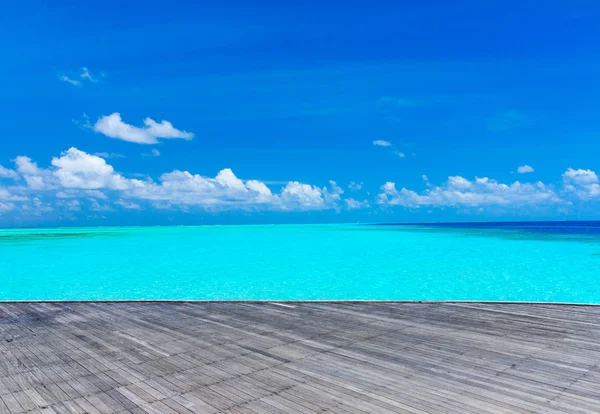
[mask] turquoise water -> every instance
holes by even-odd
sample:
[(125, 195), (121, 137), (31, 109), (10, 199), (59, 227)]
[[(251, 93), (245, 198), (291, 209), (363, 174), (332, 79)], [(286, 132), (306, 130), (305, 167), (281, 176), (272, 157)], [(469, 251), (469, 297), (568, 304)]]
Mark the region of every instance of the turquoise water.
[(540, 301), (600, 303), (600, 234), (552, 225), (533, 229), (522, 226), (487, 227), (331, 225), (275, 225), (259, 226), (138, 227), (0, 230), (0, 300), (100, 300), (135, 299), (258, 300), (461, 300)]

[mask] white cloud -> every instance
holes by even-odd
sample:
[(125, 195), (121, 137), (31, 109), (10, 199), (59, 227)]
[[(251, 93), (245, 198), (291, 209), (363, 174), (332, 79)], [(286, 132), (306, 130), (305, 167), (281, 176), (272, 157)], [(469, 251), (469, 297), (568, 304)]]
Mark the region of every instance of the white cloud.
[(150, 153), (142, 153), (142, 157), (159, 157), (161, 154), (159, 150), (155, 148), (154, 147)]
[(83, 130), (90, 129), (92, 129), (92, 126), (90, 122), (89, 116), (84, 112), (82, 115), (82, 119), (72, 119), (72, 122), (78, 127)]
[(33, 176), (26, 175), (24, 178), (29, 188), (33, 189), (34, 190), (43, 190), (47, 189), (47, 185), (43, 177), (41, 176)]
[(193, 134), (175, 129), (170, 122), (164, 120), (159, 123), (156, 122), (150, 118), (145, 118), (144, 123), (146, 126), (146, 131), (151, 135), (158, 138), (175, 139), (179, 138), (188, 140), (193, 138)]
[(594, 171), (590, 170), (577, 169), (569, 168), (563, 175), (563, 179), (565, 186), (565, 192), (576, 194), (577, 198), (586, 199), (600, 196), (600, 188), (599, 179), (597, 175)]
[[(467, 189), (471, 187), (472, 187), (473, 183), (466, 179), (460, 176), (451, 176), (449, 177), (448, 178), (448, 186), (449, 188), (460, 189)], [(479, 179), (479, 178), (476, 180), (488, 180), (487, 178)]]
[(116, 112), (110, 115), (100, 117), (93, 127), (94, 131), (101, 133), (108, 137), (140, 144), (154, 144), (158, 143), (158, 139), (180, 139), (191, 140), (194, 136), (194, 134), (174, 128), (170, 122), (164, 120), (158, 123), (150, 118), (144, 119), (144, 127), (137, 127), (123, 122), (119, 113)]
[(72, 79), (65, 75), (60, 75), (59, 78), (60, 81), (64, 82), (69, 83), (75, 86), (79, 86), (81, 85), (81, 81), (74, 79)]
[(22, 174), (31, 175), (37, 175), (41, 174), (41, 170), (38, 167), (36, 163), (32, 161), (29, 157), (25, 156), (17, 156), (14, 160), (17, 167), (17, 171)]
[(33, 190), (46, 190), (52, 188), (52, 178), (49, 172), (38, 167), (36, 163), (26, 156), (18, 156), (13, 160), (16, 166), (16, 170), (22, 177), (25, 181), (28, 187)]
[(81, 203), (78, 201), (80, 200), (73, 200), (66, 202), (67, 205), (69, 210), (72, 211), (77, 211), (81, 210)]
[(597, 174), (593, 170), (588, 170), (568, 168), (566, 172), (563, 174), (563, 178), (571, 182), (584, 185), (594, 183), (598, 183), (599, 181)]
[(73, 147), (62, 153), (60, 158), (52, 158), (52, 165), (58, 168), (53, 173), (58, 179), (63, 188), (92, 189), (100, 189), (105, 188), (119, 190), (125, 190), (128, 186), (128, 181), (120, 175), (115, 173), (113, 167), (107, 164), (104, 159), (94, 155), (90, 155)]
[(545, 186), (542, 182), (530, 183), (521, 183), (517, 181), (508, 185), (486, 177), (468, 180), (460, 176), (451, 176), (446, 183), (440, 186), (432, 187), (420, 193), (404, 188), (397, 190), (394, 182), (387, 182), (381, 188), (382, 192), (378, 197), (379, 204), (398, 205), (409, 207), (431, 206), (442, 207), (451, 206), (455, 207), (464, 206), (488, 206), (492, 205), (507, 206), (534, 205), (562, 203), (564, 201), (551, 186)]
[(102, 205), (97, 202), (97, 200), (91, 200), (91, 204), (89, 208), (92, 211), (99, 212), (103, 212), (114, 211), (114, 210), (111, 206), (107, 205)]
[(48, 203), (46, 203), (37, 197), (32, 200), (33, 204), (35, 207), (34, 214), (36, 215), (40, 215), (43, 213), (48, 213), (54, 211), (54, 208)]
[[(174, 206), (198, 206), (209, 209), (240, 209), (299, 210), (338, 208), (343, 190), (333, 181), (323, 188), (294, 181), (287, 182), (278, 194), (274, 194), (265, 183), (257, 180), (241, 180), (228, 168), (223, 169), (213, 178), (178, 170), (162, 174), (157, 181), (148, 178), (144, 180), (124, 177), (102, 158), (71, 147), (58, 157), (53, 157), (49, 168), (41, 168), (29, 158), (22, 156), (15, 159), (20, 177), (26, 181), (29, 187), (21, 187), (20, 192), (33, 192), (37, 195), (47, 193), (50, 189), (57, 200), (93, 198), (94, 202), (88, 207), (95, 210), (101, 210), (108, 206), (100, 206), (95, 200), (101, 198), (108, 199), (105, 193), (118, 200), (114, 204), (126, 208), (141, 208), (142, 201)], [(66, 202), (61, 202), (60, 206), (67, 206)]]
[(362, 189), (363, 183), (361, 182), (359, 183), (352, 181), (351, 180), (348, 186), (349, 190), (354, 191), (358, 191)]
[(312, 185), (304, 184), (294, 181), (287, 184), (282, 191), (281, 194), (282, 205), (284, 209), (319, 209), (325, 207), (325, 202), (322, 189)]
[(329, 192), (331, 194), (340, 195), (344, 193), (344, 191), (335, 181), (331, 180), (329, 180), (329, 182), (331, 189)]
[(6, 188), (0, 187), (0, 200), (9, 201), (13, 201), (15, 198), (15, 196), (9, 192)]
[(8, 203), (0, 201), (0, 213), (4, 213), (12, 210), (15, 209), (15, 205), (12, 203)]
[(369, 202), (367, 200), (361, 201), (356, 200), (352, 198), (348, 198), (344, 200), (346, 204), (346, 208), (349, 210), (359, 209), (364, 208), (366, 208), (370, 206)]
[(384, 192), (388, 193), (392, 193), (396, 192), (395, 183), (393, 182), (387, 182), (380, 188), (385, 191)]
[(69, 189), (65, 189), (57, 192), (55, 195), (58, 198), (67, 199), (67, 198), (90, 197), (100, 199), (107, 199), (108, 197), (102, 192), (98, 190), (91, 190)]
[[(193, 211), (193, 207), (213, 211), (232, 209), (293, 211), (367, 208), (370, 201), (343, 197), (345, 191), (333, 180), (323, 187), (295, 181), (272, 184), (257, 180), (244, 180), (237, 177), (231, 169), (225, 167), (213, 177), (177, 170), (162, 174), (157, 180), (147, 177), (136, 179), (133, 174), (126, 176), (118, 172), (103, 158), (72, 147), (51, 160), (50, 166), (43, 168), (25, 155), (14, 158), (15, 170), (11, 173), (2, 173), (12, 179), (10, 187), (0, 187), (0, 209), (5, 215), (36, 211), (38, 215), (43, 212), (96, 211), (110, 211), (115, 207), (136, 209), (149, 208), (178, 208), (184, 211)], [(493, 206), (506, 207), (517, 213), (529, 206), (551, 206), (557, 211), (568, 208), (577, 200), (600, 199), (600, 181), (595, 171), (569, 168), (557, 185), (547, 185), (541, 182), (516, 182), (505, 184), (487, 177), (465, 178), (461, 176), (450, 176), (445, 183), (435, 186), (423, 175), (427, 189), (421, 192), (399, 187), (392, 181), (381, 186), (381, 191), (376, 200), (377, 204), (415, 208), (422, 206), (472, 208), (474, 212), (480, 208)], [(352, 181), (348, 188), (357, 189), (363, 186)]]
[(159, 183), (138, 181), (127, 193), (134, 198), (168, 202), (174, 205), (198, 205), (215, 208), (260, 208), (290, 210), (302, 210), (328, 207), (323, 196), (324, 189), (297, 182), (290, 182), (282, 189), (280, 194), (274, 194), (263, 182), (256, 180), (243, 181), (235, 176), (231, 169), (224, 169), (219, 172), (215, 178), (206, 177), (184, 171), (175, 171), (161, 175)]
[(422, 180), (427, 182), (428, 180), (428, 179), (427, 175), (423, 174), (422, 176)]
[(70, 76), (63, 74), (59, 74), (58, 80), (68, 83), (75, 86), (82, 86), (84, 82), (89, 82), (96, 83), (98, 82), (98, 78), (92, 76), (90, 72), (87, 67), (82, 67), (78, 75)]
[[(400, 158), (404, 158), (406, 157), (406, 153), (404, 151), (400, 151), (394, 148), (395, 147), (390, 141), (380, 140), (375, 140), (374, 142), (373, 140), (373, 145), (388, 148), (389, 152)], [(404, 147), (409, 147), (410, 145), (406, 143), (402, 143), (400, 144)], [(413, 157), (416, 154), (412, 153)]]
[(517, 172), (521, 174), (534, 172), (534, 168), (528, 165), (523, 165), (518, 167)]
[(344, 190), (333, 180), (329, 180), (329, 185), (322, 189), (322, 196), (325, 204), (331, 205), (335, 205), (338, 210), (337, 204), (342, 198), (342, 194), (344, 194)]
[(137, 210), (141, 209), (141, 206), (140, 205), (129, 201), (123, 200), (122, 199), (117, 201), (116, 200), (115, 204), (120, 206), (126, 209), (133, 209)]
[(92, 154), (106, 159), (113, 158), (125, 158), (125, 155), (118, 153), (110, 152), (112, 153), (104, 152), (95, 152), (97, 153)]
[(256, 180), (247, 180), (246, 183), (246, 187), (252, 192), (256, 193), (256, 199), (262, 202), (266, 203), (270, 202), (273, 198), (271, 191), (263, 182)]
[(13, 170), (8, 169), (0, 165), (0, 178), (7, 178), (16, 179), (18, 176), (17, 172)]
[(58, 205), (56, 206), (63, 208), (68, 211), (74, 212), (81, 211), (81, 205), (82, 205), (80, 201), (75, 199), (76, 200), (58, 200), (56, 204)]
[(98, 79), (93, 77), (92, 76), (89, 71), (87, 67), (82, 67), (80, 77), (81, 79), (85, 79), (89, 81), (94, 83), (98, 82)]

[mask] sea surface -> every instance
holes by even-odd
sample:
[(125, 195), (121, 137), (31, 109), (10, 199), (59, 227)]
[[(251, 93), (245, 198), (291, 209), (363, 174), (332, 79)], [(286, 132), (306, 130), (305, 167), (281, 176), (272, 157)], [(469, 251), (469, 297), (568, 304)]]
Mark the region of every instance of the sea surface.
[(159, 227), (125, 227), (0, 230), (0, 300), (130, 300), (149, 299), (172, 300), (420, 300), (548, 301), (555, 302), (600, 303), (600, 222), (539, 222), (535, 223), (478, 223), (415, 225), (270, 225)]

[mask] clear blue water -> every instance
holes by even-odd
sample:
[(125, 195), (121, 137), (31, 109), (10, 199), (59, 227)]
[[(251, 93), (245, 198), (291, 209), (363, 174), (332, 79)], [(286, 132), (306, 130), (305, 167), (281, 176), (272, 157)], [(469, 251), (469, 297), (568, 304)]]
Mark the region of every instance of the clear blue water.
[(0, 300), (104, 300), (149, 299), (241, 300), (460, 300), (540, 301), (600, 303), (600, 223), (528, 223), (431, 225), (307, 225), (85, 228), (0, 230)]

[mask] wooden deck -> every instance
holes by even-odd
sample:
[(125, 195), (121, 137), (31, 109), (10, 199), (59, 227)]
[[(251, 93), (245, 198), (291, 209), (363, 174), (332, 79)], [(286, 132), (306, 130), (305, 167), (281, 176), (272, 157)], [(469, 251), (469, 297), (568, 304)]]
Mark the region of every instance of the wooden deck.
[(566, 413), (600, 413), (600, 307), (553, 305), (449, 303), (221, 303), (76, 303), (0, 304), (0, 413), (214, 413), (302, 413), (325, 412), (348, 413), (432, 413), (436, 412), (485, 413), (511, 412)]

